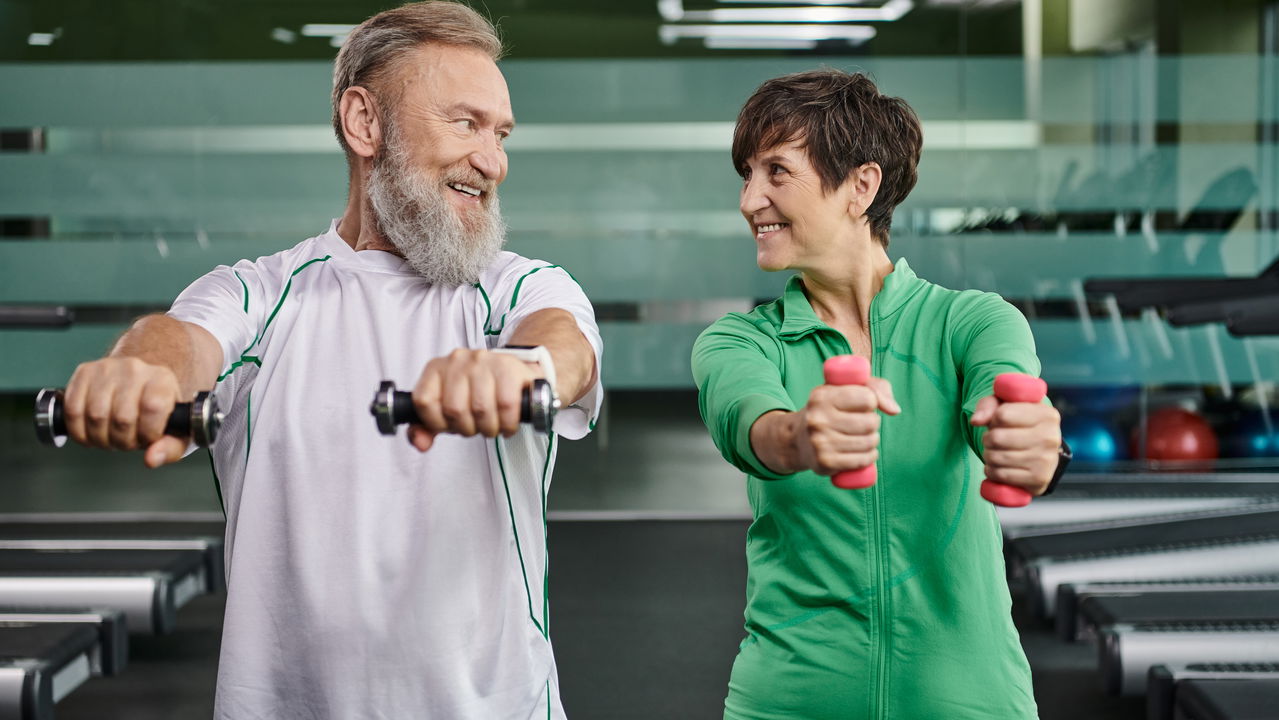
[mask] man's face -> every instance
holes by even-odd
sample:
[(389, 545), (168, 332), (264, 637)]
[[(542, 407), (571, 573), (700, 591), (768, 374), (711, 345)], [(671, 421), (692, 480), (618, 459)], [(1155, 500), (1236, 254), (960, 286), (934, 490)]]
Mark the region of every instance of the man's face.
[(411, 265), (430, 281), (452, 285), (474, 281), (503, 243), (505, 229), (500, 217), (496, 188), (506, 176), (507, 160), (501, 144), (514, 124), (504, 78), (492, 60), (478, 50), (431, 45), (418, 50), (406, 60), (396, 81), (402, 83), (399, 105), (383, 109), (383, 144), (373, 163), (368, 190), (380, 233), (399, 249)]

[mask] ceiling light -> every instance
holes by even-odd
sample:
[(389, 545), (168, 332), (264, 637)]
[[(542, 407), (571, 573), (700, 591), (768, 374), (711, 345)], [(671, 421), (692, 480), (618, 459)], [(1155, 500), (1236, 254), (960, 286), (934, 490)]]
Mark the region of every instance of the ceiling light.
[(818, 44), (818, 40), (800, 39), (768, 38), (724, 38), (708, 37), (703, 40), (704, 46), (709, 49), (738, 49), (761, 50), (808, 50), (815, 49)]
[(60, 29), (51, 33), (30, 33), (27, 40), (28, 44), (32, 46), (50, 46), (61, 33)]
[(844, 40), (857, 46), (876, 36), (875, 28), (863, 25), (824, 25), (820, 24), (762, 25), (737, 25), (717, 24), (713, 25), (662, 25), (659, 29), (659, 37), (664, 44), (672, 45), (682, 38), (713, 38), (717, 40), (804, 40), (809, 41), (832, 40)]
[(297, 33), (288, 29), (280, 27), (272, 28), (270, 35), (273, 40), (286, 44), (292, 44), (296, 41)]
[(706, 10), (684, 10), (682, 0), (658, 0), (658, 9), (664, 20), (671, 22), (689, 21), (698, 22), (797, 22), (805, 23), (876, 22), (891, 22), (899, 19), (915, 7), (912, 0), (890, 0), (879, 7), (779, 7), (757, 8), (726, 8)]
[(322, 37), (343, 36), (347, 35), (358, 26), (354, 24), (332, 24), (315, 23), (303, 25), (300, 31), (303, 36), (312, 37)]
[[(797, 5), (849, 6), (869, 4), (875, 0), (785, 0), (788, 4)], [(779, 0), (718, 0), (722, 4), (763, 4), (774, 5), (778, 4)]]

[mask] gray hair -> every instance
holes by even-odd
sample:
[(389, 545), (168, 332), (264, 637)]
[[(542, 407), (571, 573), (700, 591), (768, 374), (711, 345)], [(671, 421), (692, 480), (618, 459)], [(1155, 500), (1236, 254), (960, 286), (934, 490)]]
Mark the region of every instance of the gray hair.
[(348, 36), (335, 61), (332, 95), (332, 123), (338, 142), (350, 158), (351, 151), (344, 138), (339, 113), (341, 97), (348, 88), (358, 86), (367, 88), (384, 108), (393, 107), (400, 99), (401, 84), (387, 81), (398, 71), (396, 60), (408, 53), (429, 43), (478, 49), (497, 61), (503, 53), (501, 42), (493, 25), (476, 11), (460, 3), (440, 0), (431, 0), (426, 2), (415, 2), (374, 15), (355, 28)]

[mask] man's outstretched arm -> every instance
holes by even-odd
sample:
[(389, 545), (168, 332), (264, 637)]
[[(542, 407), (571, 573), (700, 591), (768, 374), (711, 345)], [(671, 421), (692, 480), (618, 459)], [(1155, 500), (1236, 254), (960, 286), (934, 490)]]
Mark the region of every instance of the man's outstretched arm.
[[(410, 426), (408, 440), (421, 451), (429, 449), (436, 435), (443, 432), (491, 437), (512, 435), (518, 430), (521, 392), (535, 379), (545, 376), (537, 364), (524, 362), (510, 355), (481, 350), (459, 349), (449, 355), (429, 361), (413, 391), (414, 404), (424, 424)], [(594, 349), (579, 328), (573, 314), (561, 308), (545, 308), (525, 316), (511, 334), (509, 344), (519, 346), (543, 346), (550, 352), (555, 369), (557, 394), (564, 406), (582, 398), (595, 385), (598, 374)]]
[(197, 391), (211, 389), (215, 384), (222, 360), (221, 346), (210, 333), (197, 325), (180, 321), (163, 314), (143, 316), (119, 339), (106, 357), (79, 365), (67, 385), (64, 411), (68, 436), (75, 441), (89, 446), (129, 450), (146, 447), (144, 461), (149, 468), (180, 460), (188, 446), (185, 440), (164, 435), (164, 427), (176, 403), (189, 402)]

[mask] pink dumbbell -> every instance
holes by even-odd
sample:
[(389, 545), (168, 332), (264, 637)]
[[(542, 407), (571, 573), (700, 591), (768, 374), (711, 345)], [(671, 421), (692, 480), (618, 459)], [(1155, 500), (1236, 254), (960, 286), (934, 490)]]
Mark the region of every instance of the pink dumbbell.
[[(864, 356), (842, 355), (829, 358), (825, 362), (823, 368), (826, 383), (832, 385), (866, 385), (870, 377), (870, 363)], [(842, 489), (863, 489), (873, 486), (877, 479), (876, 465), (872, 464), (863, 468), (839, 472), (831, 477), (832, 484)]]
[[(1042, 379), (1019, 373), (1004, 373), (996, 376), (993, 387), (993, 393), (1001, 402), (1014, 402), (1037, 403), (1043, 400), (1047, 392), (1046, 383)], [(1005, 507), (1021, 507), (1030, 504), (1032, 497), (1029, 492), (1019, 487), (999, 483), (984, 479), (981, 486), (981, 496), (994, 504)]]

